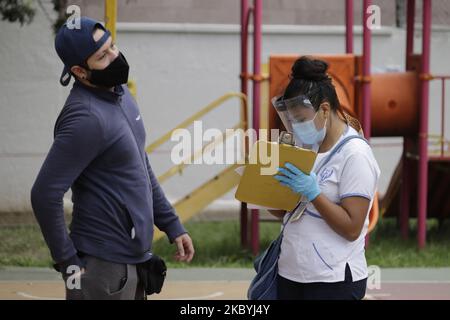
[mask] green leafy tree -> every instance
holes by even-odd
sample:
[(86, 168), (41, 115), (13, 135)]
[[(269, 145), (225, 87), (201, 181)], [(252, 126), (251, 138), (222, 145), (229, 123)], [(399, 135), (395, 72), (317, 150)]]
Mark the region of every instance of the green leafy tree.
[(43, 11), (47, 19), (51, 22), (53, 31), (56, 32), (62, 24), (64, 24), (67, 18), (66, 9), (68, 4), (68, 0), (52, 0), (53, 8), (56, 13), (56, 19), (50, 17), (44, 6), (40, 0), (30, 1), (32, 0), (0, 0), (0, 12), (2, 19), (13, 23), (18, 22), (22, 25), (26, 24), (30, 24), (32, 22), (36, 12), (36, 9), (33, 4), (38, 4)]
[(53, 31), (56, 33), (60, 27), (64, 24), (67, 18), (66, 12), (67, 4), (68, 6), (67, 0), (52, 0), (53, 5), (53, 9), (57, 12), (57, 18), (55, 22), (53, 24)]
[(2, 17), (2, 20), (7, 20), (10, 22), (18, 22), (22, 25), (31, 23), (34, 17), (35, 13), (35, 9), (30, 1), (22, 0), (0, 0), (0, 13)]

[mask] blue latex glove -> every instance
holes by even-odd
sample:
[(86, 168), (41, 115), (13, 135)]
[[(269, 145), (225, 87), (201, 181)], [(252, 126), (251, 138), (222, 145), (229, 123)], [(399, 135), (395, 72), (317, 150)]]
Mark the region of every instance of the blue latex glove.
[(296, 193), (300, 193), (306, 196), (309, 201), (313, 201), (321, 192), (317, 181), (317, 177), (315, 173), (311, 171), (310, 175), (307, 175), (291, 163), (286, 163), (284, 168), (278, 168), (278, 171), (283, 175), (275, 175), (274, 178), (278, 180), (281, 184), (288, 187)]

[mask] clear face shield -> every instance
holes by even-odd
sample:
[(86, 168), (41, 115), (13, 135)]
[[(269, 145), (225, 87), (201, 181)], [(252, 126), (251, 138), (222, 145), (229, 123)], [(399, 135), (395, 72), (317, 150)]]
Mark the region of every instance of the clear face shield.
[(316, 112), (308, 96), (304, 95), (300, 95), (293, 98), (287, 99), (283, 99), (283, 96), (277, 96), (272, 99), (272, 105), (276, 110), (286, 129), (294, 135), (295, 141), (295, 145), (307, 149), (317, 152), (325, 136), (325, 131), (326, 123), (318, 129), (315, 119), (318, 112)]

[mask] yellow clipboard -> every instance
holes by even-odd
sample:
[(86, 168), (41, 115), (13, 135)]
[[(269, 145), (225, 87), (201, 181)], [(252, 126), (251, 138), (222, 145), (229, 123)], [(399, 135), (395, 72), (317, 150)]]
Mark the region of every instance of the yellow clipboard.
[[(290, 211), (294, 209), (300, 200), (301, 194), (295, 193), (289, 188), (280, 184), (273, 176), (277, 174), (277, 167), (284, 166), (285, 162), (290, 162), (304, 172), (309, 174), (313, 167), (317, 154), (313, 151), (286, 144), (282, 144), (260, 140), (255, 143), (250, 153), (249, 159), (249, 163), (245, 165), (244, 171), (236, 192), (235, 198), (240, 201), (270, 208), (275, 208)], [(270, 163), (264, 154), (268, 154), (269, 160), (272, 155)], [(278, 162), (277, 159), (273, 152), (278, 152)], [(263, 151), (262, 156), (260, 150), (270, 150), (267, 152)], [(273, 171), (268, 169), (273, 167)], [(272, 171), (272, 174), (266, 174)]]

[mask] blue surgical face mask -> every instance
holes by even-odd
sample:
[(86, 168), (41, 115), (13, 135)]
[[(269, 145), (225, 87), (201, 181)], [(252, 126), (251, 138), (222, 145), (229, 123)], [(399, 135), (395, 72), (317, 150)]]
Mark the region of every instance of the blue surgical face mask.
[(295, 135), (302, 143), (310, 145), (319, 144), (324, 140), (326, 133), (326, 119), (323, 129), (317, 130), (315, 125), (314, 120), (317, 115), (317, 112), (313, 119), (303, 122), (298, 122), (292, 123), (293, 130)]

